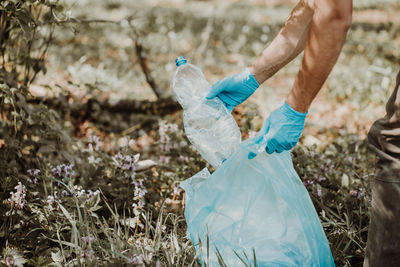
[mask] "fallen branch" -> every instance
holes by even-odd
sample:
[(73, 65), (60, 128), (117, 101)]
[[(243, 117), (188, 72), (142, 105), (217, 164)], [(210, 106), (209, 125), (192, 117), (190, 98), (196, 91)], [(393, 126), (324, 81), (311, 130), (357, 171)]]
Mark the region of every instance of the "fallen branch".
[(158, 99), (162, 96), (163, 92), (156, 83), (153, 77), (152, 76), (151, 71), (148, 65), (148, 62), (146, 53), (142, 45), (138, 40), (134, 40), (135, 44), (136, 52), (136, 56), (138, 57), (140, 64), (142, 70), (146, 78), (147, 83), (149, 84), (152, 89), (153, 93), (157, 96)]
[(70, 104), (67, 96), (61, 96), (58, 98), (45, 99), (37, 98), (29, 99), (27, 103), (36, 104), (43, 104), (51, 108), (56, 109), (69, 114), (73, 117), (80, 117), (87, 119), (96, 118), (99, 114), (99, 112), (106, 111), (113, 113), (132, 113), (152, 115), (164, 115), (172, 113), (181, 109), (180, 105), (171, 97), (166, 98), (162, 98), (156, 101), (140, 100), (121, 100), (113, 105), (107, 101), (100, 101), (96, 99), (89, 99), (87, 103), (83, 103), (77, 102)]

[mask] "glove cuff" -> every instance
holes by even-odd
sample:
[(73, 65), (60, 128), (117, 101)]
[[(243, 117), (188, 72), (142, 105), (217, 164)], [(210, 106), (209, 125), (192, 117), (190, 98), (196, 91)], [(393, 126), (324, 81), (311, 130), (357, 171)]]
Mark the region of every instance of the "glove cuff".
[(283, 107), (286, 110), (291, 114), (296, 117), (302, 118), (304, 119), (308, 113), (308, 111), (304, 113), (299, 112), (295, 110), (285, 101)]
[(260, 86), (259, 84), (252, 73), (251, 72), (249, 68), (246, 68), (243, 73), (246, 78), (246, 84), (250, 87), (254, 89), (254, 92)]

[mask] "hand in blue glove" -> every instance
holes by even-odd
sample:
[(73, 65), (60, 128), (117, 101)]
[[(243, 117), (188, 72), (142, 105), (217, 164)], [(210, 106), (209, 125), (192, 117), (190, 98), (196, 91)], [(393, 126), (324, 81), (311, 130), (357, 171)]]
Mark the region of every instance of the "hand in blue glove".
[(261, 149), (249, 153), (248, 158), (250, 159), (254, 158), (257, 154), (265, 149), (267, 153), (271, 154), (275, 152), (281, 153), (283, 151), (292, 149), (297, 143), (300, 137), (304, 127), (305, 119), (307, 113), (301, 113), (293, 109), (285, 102), (281, 107), (272, 112), (265, 122), (262, 129), (258, 134), (255, 140), (256, 145)]
[(212, 88), (206, 98), (209, 99), (216, 97), (220, 98), (227, 108), (231, 113), (235, 107), (243, 102), (254, 93), (257, 88), (260, 86), (249, 69), (245, 69), (242, 73), (229, 77), (219, 81), (212, 86)]

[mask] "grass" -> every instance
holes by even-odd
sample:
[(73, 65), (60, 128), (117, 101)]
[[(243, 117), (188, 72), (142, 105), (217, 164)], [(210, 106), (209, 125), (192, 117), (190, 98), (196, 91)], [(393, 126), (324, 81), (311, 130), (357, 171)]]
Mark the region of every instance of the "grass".
[[(156, 142), (151, 149), (161, 154), (187, 156), (183, 163), (179, 157), (170, 156), (168, 165), (160, 165), (151, 169), (135, 173), (134, 178), (124, 175), (132, 169), (120, 167), (113, 159), (117, 156), (102, 151), (102, 146), (97, 150), (90, 151), (84, 147), (74, 152), (80, 163), (72, 167), (73, 173), (63, 170), (58, 174), (50, 164), (44, 164), (37, 177), (38, 183), (31, 182), (35, 177), (25, 174), (22, 183), (26, 188), (26, 195), (23, 199), (24, 207), (20, 209), (7, 200), (2, 204), (7, 206), (7, 221), (2, 224), (1, 232), (7, 241), (1, 259), (4, 265), (10, 258), (17, 261), (18, 257), (26, 259), (28, 265), (38, 266), (40, 262), (62, 266), (98, 266), (112, 264), (136, 264), (140, 266), (154, 265), (167, 266), (197, 266), (196, 251), (190, 241), (186, 237), (182, 203), (183, 193), (175, 190), (176, 182), (184, 179), (204, 167), (204, 163), (195, 152), (187, 152), (187, 143), (181, 130), (166, 133), (169, 137), (170, 151), (163, 151)], [(335, 143), (324, 148), (298, 146), (293, 152), (295, 166), (311, 195), (329, 240), (337, 265), (356, 266), (362, 262), (367, 233), (369, 197), (369, 187), (368, 178), (373, 174), (373, 156), (367, 153), (366, 143), (351, 135), (340, 137)], [(101, 159), (101, 163), (89, 163), (86, 158), (92, 154)], [(92, 180), (96, 182), (84, 189), (76, 184)], [(248, 256), (237, 254), (247, 264), (253, 264)], [(126, 147), (120, 151), (124, 158), (130, 155)], [(208, 249), (204, 261), (206, 265), (210, 253)], [(219, 258), (220, 264), (224, 266), (223, 258)], [(256, 254), (252, 257), (255, 265)], [(209, 248), (209, 239), (205, 245)], [(133, 181), (137, 182), (128, 187)]]

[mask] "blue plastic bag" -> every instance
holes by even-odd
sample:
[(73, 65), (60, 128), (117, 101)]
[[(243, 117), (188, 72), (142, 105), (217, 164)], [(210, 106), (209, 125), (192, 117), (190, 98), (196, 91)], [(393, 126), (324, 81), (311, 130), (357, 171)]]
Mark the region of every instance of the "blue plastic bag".
[[(254, 267), (253, 251), (254, 252), (258, 266), (335, 266), (328, 242), (312, 202), (306, 189), (294, 169), (289, 151), (269, 155), (265, 152), (261, 153), (252, 160), (247, 159), (249, 151), (254, 151), (254, 140), (249, 139), (240, 144), (239, 148), (211, 175), (207, 169), (180, 183), (185, 192), (185, 216), (187, 224), (187, 234), (195, 246), (200, 259), (209, 266), (220, 266), (217, 253), (227, 266), (244, 266), (243, 261)], [(209, 244), (209, 256), (207, 256), (207, 244)]]

